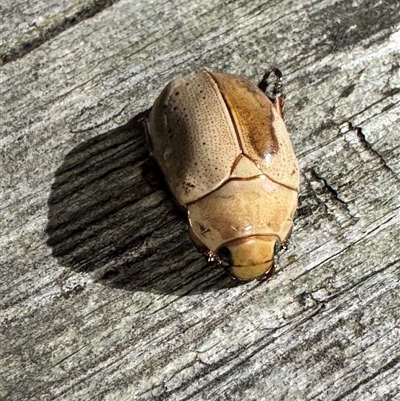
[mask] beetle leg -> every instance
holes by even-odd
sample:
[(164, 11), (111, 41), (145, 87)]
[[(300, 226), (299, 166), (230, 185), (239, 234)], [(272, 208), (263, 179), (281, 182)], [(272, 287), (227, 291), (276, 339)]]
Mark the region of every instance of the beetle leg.
[(209, 250), (206, 254), (204, 254), (206, 258), (208, 263), (210, 263), (215, 262), (220, 264), (220, 260), (217, 254), (213, 251)]
[(270, 71), (267, 71), (264, 75), (261, 81), (258, 86), (266, 95), (276, 107), (280, 116), (284, 119), (285, 112), (284, 107), (285, 96), (283, 92), (283, 81), (282, 79), (283, 75), (279, 69), (274, 68)]

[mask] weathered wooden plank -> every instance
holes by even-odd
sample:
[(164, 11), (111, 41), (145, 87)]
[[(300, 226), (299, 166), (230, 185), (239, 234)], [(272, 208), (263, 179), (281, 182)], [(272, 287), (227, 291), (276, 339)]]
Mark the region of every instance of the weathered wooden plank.
[[(212, 2), (119, 2), (68, 30), (2, 66), (0, 159), (1, 187), (0, 267), (2, 274), (1, 396), (9, 400), (61, 399), (282, 400), (391, 400), (399, 397), (400, 209), (399, 156), (398, 136), (400, 101), (400, 5), (394, 1), (372, 2), (365, 0), (357, 2)], [(278, 65), (286, 74), (288, 126), (301, 165), (302, 179), (299, 208), (289, 249), (281, 255), (277, 275), (267, 283), (253, 282), (236, 286), (216, 267), (207, 265), (188, 239), (185, 221), (148, 165), (143, 133), (133, 117), (148, 108), (165, 83), (174, 76), (205, 68), (243, 74), (256, 81), (268, 66)]]

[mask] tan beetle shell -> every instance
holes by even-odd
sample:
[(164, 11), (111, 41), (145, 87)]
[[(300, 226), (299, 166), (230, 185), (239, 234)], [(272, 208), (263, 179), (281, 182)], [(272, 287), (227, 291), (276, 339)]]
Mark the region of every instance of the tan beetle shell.
[(292, 225), (292, 219), (297, 206), (297, 193), (299, 185), (299, 175), (298, 164), (283, 120), (277, 108), (261, 90), (249, 81), (239, 76), (203, 71), (195, 75), (176, 79), (169, 83), (154, 103), (147, 122), (151, 151), (161, 169), (172, 192), (180, 204), (187, 209), (191, 235), (199, 250), (218, 259), (217, 253), (223, 248), (228, 249), (232, 257), (230, 262), (233, 274), (242, 279), (252, 279), (265, 273), (273, 266), (274, 248), (276, 242), (281, 243), (287, 239)]

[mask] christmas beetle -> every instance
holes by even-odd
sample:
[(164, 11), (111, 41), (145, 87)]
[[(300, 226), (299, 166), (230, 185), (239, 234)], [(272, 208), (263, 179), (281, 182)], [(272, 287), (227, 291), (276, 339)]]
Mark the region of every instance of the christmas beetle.
[(198, 250), (211, 261), (216, 261), (229, 268), (232, 275), (240, 280), (249, 280), (263, 277), (271, 271), (276, 253), (288, 239), (297, 205), (299, 182), (299, 167), (284, 122), (284, 98), (281, 92), (282, 76), (279, 70), (275, 69), (265, 76), (258, 87), (246, 79), (235, 75), (203, 71), (194, 75), (175, 79), (167, 85), (156, 100), (146, 119), (147, 132), (150, 152), (163, 172), (168, 186), (178, 202), (187, 211), (190, 235)]

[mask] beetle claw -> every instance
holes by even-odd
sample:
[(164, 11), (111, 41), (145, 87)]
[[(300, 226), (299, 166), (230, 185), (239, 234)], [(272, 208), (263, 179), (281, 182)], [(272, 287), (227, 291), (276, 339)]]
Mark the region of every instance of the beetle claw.
[(273, 102), (275, 102), (277, 98), (283, 94), (283, 75), (279, 69), (275, 68), (266, 72), (258, 86), (269, 98)]
[(217, 262), (219, 262), (219, 259), (216, 253), (212, 251), (208, 251), (205, 255), (208, 263)]
[(270, 100), (276, 107), (281, 117), (284, 118), (284, 101), (285, 97), (283, 91), (283, 75), (281, 71), (277, 68), (273, 68), (272, 70), (266, 72), (258, 86), (266, 95)]

